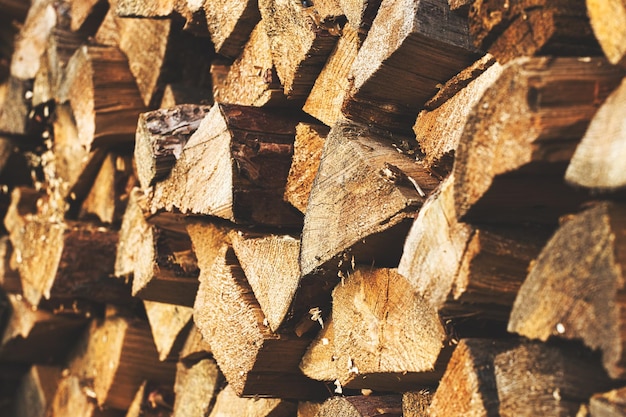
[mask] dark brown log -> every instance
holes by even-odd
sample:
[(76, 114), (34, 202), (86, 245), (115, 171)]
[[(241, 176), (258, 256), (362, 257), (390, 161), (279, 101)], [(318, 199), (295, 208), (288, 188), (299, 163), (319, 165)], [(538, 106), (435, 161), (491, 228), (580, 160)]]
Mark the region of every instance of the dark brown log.
[(556, 58), (521, 58), (508, 64), (499, 78), (487, 90), (470, 115), (460, 140), (454, 168), (455, 182), (455, 203), (457, 215), (473, 221), (498, 222), (513, 222), (528, 221), (554, 224), (558, 216), (577, 207), (583, 196), (566, 187), (563, 178), (565, 169), (590, 120), (601, 103), (621, 80), (621, 72), (600, 59)]
[(240, 53), (254, 28), (260, 20), (261, 16), (256, 1), (248, 0), (237, 2), (236, 5), (226, 0), (205, 0), (204, 5), (208, 29), (215, 47), (216, 52), (226, 57), (233, 58), (237, 57)]
[(386, 395), (384, 396), (362, 396), (340, 397), (334, 397), (326, 401), (320, 409), (317, 415), (319, 417), (330, 417), (334, 416), (355, 417), (376, 417), (380, 416), (393, 417), (402, 417), (402, 397), (398, 395)]
[[(476, 60), (480, 56), (471, 45), (468, 31), (467, 20), (451, 13), (446, 0), (383, 0), (380, 9), (364, 42), (352, 66), (352, 87), (341, 111), (350, 119), (363, 123), (375, 123), (378, 127), (408, 134), (420, 108), (437, 92), (437, 85), (443, 83)], [(396, 31), (389, 31), (390, 27), (402, 28)]]
[(575, 415), (581, 403), (587, 400), (592, 393), (605, 387), (611, 387), (611, 382), (602, 369), (597, 358), (586, 351), (567, 346), (559, 347), (540, 343), (482, 339), (463, 339), (458, 345), (434, 396), (429, 411), (431, 417), (444, 416), (448, 417), (476, 415), (511, 415), (524, 416), (547, 415)]
[(289, 417), (295, 414), (297, 405), (296, 403), (277, 398), (239, 398), (232, 386), (228, 385), (217, 395), (217, 400), (213, 408), (209, 417), (235, 417), (243, 415), (251, 417)]
[(144, 301), (144, 305), (150, 326), (155, 345), (161, 361), (178, 359), (179, 353), (187, 339), (191, 325), (193, 310), (191, 307), (180, 306), (176, 305), (149, 301)]
[(22, 294), (22, 286), (17, 266), (13, 260), (12, 262), (13, 248), (9, 236), (2, 236), (0, 239), (0, 286), (3, 291), (9, 293)]
[(176, 397), (173, 410), (172, 417), (207, 416), (211, 406), (214, 402), (221, 380), (219, 370), (214, 360), (210, 359), (204, 359), (188, 367), (180, 361), (177, 366), (176, 379), (174, 389)]
[(603, 416), (608, 417), (621, 417), (626, 416), (626, 388), (620, 388), (604, 393), (594, 394), (589, 401), (589, 413), (590, 417), (599, 417)]
[(44, 416), (49, 405), (51, 404), (55, 394), (57, 386), (61, 378), (61, 368), (52, 366), (32, 365), (27, 374), (21, 379), (17, 393), (15, 403), (15, 415), (21, 417), (39, 417)]
[(301, 224), (301, 215), (283, 200), (284, 191), (292, 155), (297, 120), (275, 110), (223, 104), (215, 104), (187, 143), (168, 178), (154, 185), (151, 200), (151, 212), (163, 210), (170, 211), (176, 209), (183, 213), (210, 215), (224, 218), (237, 223), (248, 223), (287, 226), (297, 226)]
[(534, 339), (546, 340), (552, 336), (570, 339), (580, 339), (589, 347), (602, 351), (604, 367), (614, 379), (626, 375), (622, 311), (623, 307), (624, 280), (626, 240), (626, 207), (619, 204), (599, 203), (584, 211), (566, 219), (547, 244), (533, 265), (516, 299), (509, 323), (509, 330)]

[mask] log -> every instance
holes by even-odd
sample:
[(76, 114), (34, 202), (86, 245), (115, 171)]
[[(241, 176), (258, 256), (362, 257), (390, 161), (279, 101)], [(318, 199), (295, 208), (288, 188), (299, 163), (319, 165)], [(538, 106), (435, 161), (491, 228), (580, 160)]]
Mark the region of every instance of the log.
[(33, 365), (20, 381), (15, 401), (15, 415), (21, 417), (39, 417), (44, 416), (47, 409), (54, 397), (58, 383), (61, 378), (61, 370), (59, 367), (51, 366)]
[(428, 409), (432, 400), (433, 393), (426, 389), (418, 391), (409, 391), (402, 394), (402, 405), (403, 417), (429, 417)]
[(30, 136), (30, 116), (32, 101), (26, 97), (31, 97), (32, 93), (32, 80), (28, 79), (21, 79), (14, 76), (10, 76), (4, 92), (4, 103), (11, 103), (12, 106), (4, 105), (0, 114), (0, 133), (6, 137), (16, 137)]
[(359, 33), (366, 34), (370, 27), (377, 13), (381, 3), (381, 0), (339, 0), (340, 7), (347, 19), (347, 23), (355, 29), (359, 30)]
[(93, 390), (79, 378), (73, 375), (67, 375), (62, 378), (58, 386), (51, 405), (47, 412), (52, 417), (76, 416), (85, 417), (122, 417), (126, 414), (122, 411), (109, 408), (103, 409), (99, 407), (93, 400)]
[(185, 145), (191, 136), (198, 128), (202, 120), (210, 110), (210, 106), (205, 106), (189, 104), (183, 104), (170, 108), (164, 108), (144, 113), (139, 116), (135, 138), (135, 149), (134, 154), (137, 167), (137, 176), (142, 188), (147, 188), (156, 182), (167, 177), (176, 161), (180, 156)]
[[(297, 120), (275, 110), (224, 104), (214, 105), (187, 143), (168, 178), (154, 185), (151, 200), (151, 212), (178, 210), (183, 213), (217, 216), (238, 223), (249, 223), (291, 227), (301, 225), (301, 215), (282, 199), (291, 160)], [(197, 184), (204, 184), (200, 190)]]
[(7, 293), (22, 294), (22, 289), (21, 280), (17, 269), (17, 265), (12, 261), (13, 249), (9, 236), (2, 236), (0, 239), (0, 288)]
[[(584, 195), (574, 192), (565, 186), (563, 175), (568, 162), (588, 123), (601, 103), (621, 80), (620, 71), (606, 64), (603, 59), (551, 58), (521, 58), (507, 64), (498, 80), (489, 87), (470, 115), (461, 137), (454, 166), (455, 184), (455, 203), (457, 215), (467, 220), (495, 223), (514, 222), (532, 222), (554, 224), (559, 215), (576, 208)], [(566, 95), (564, 91), (571, 92), (572, 96)]]
[(375, 417), (379, 416), (398, 417), (402, 417), (402, 400), (400, 395), (385, 395), (383, 396), (360, 396), (334, 397), (324, 402), (317, 415), (319, 417), (343, 416), (348, 417)]
[[(383, 0), (379, 12), (373, 22), (367, 38), (358, 53), (351, 70), (352, 85), (341, 111), (350, 119), (362, 123), (375, 123), (378, 127), (392, 131), (407, 134), (420, 109), (437, 91), (437, 85), (443, 83), (476, 60), (480, 56), (471, 44), (468, 29), (467, 20), (451, 13), (446, 0)], [(403, 28), (398, 31), (388, 31), (389, 27)]]
[(443, 372), (449, 353), (445, 347), (446, 333), (436, 312), (426, 300), (416, 295), (405, 278), (392, 269), (372, 269), (365, 267), (352, 272), (348, 278), (333, 291), (332, 334), (325, 330), (320, 333), (303, 358), (300, 366), (304, 374), (312, 378), (333, 381), (341, 387), (361, 389), (365, 388), (383, 391), (404, 391), (416, 386), (427, 386), (436, 382)]
[(213, 227), (195, 225), (190, 231), (198, 257), (201, 271), (200, 276), (200, 283), (194, 307), (194, 321), (211, 347), (213, 355), (230, 386), (238, 396), (266, 396), (286, 398), (310, 398), (320, 396), (325, 390), (316, 382), (308, 379), (298, 370), (298, 363), (311, 339), (298, 337), (285, 333), (273, 333), (264, 322), (264, 317), (231, 247), (225, 242), (215, 251), (214, 232)]
[(106, 14), (109, 9), (109, 4), (107, 0), (73, 0), (70, 2), (70, 9), (69, 13), (70, 17), (70, 27), (72, 31), (85, 33), (91, 36), (96, 33), (97, 29), (105, 18)]
[(245, 44), (261, 17), (256, 1), (249, 0), (238, 2), (234, 4), (228, 1), (222, 0), (205, 0), (203, 6), (206, 17), (207, 27), (211, 36), (216, 52), (226, 57), (233, 59), (239, 56)]
[(325, 126), (311, 123), (300, 122), (296, 127), (296, 132), (293, 157), (285, 189), (284, 198), (287, 201), (302, 213), (306, 213), (309, 198), (315, 177), (318, 171), (325, 139), (329, 133), (329, 129)]
[(210, 407), (213, 403), (221, 381), (219, 370), (214, 360), (210, 359), (204, 359), (188, 367), (180, 361), (177, 366), (176, 379), (174, 387), (176, 397), (173, 410), (172, 417), (205, 416), (209, 413)]
[[(261, 21), (256, 25), (242, 51), (232, 64), (228, 66), (227, 74), (223, 77), (214, 76), (218, 82), (213, 82), (213, 95), (216, 101), (227, 103), (261, 107), (262, 106), (282, 107), (287, 105), (286, 98), (283, 92), (283, 87), (278, 78), (271, 53), (270, 40), (265, 29), (265, 22)], [(212, 72), (223, 69), (218, 65), (212, 65)]]
[(541, 0), (537, 1), (519, 0), (508, 2), (493, 2), (482, 0), (476, 0), (471, 5), (469, 15), (470, 31), (475, 45), (488, 51), (501, 63), (505, 63), (517, 57), (539, 55), (580, 56), (599, 55), (599, 48), (592, 31), (587, 14), (584, 0), (569, 1), (565, 0), (549, 1)]
[(218, 397), (209, 417), (234, 417), (243, 415), (251, 417), (288, 417), (294, 415), (296, 411), (296, 403), (277, 398), (239, 398), (232, 386), (228, 385), (218, 394)]
[(529, 416), (536, 415), (575, 415), (580, 405), (588, 399), (590, 395), (602, 387), (611, 387), (611, 382), (602, 369), (597, 358), (587, 351), (578, 349), (574, 346), (557, 346), (533, 342), (480, 339), (462, 339), (456, 349), (429, 407), (430, 416), (507, 415)]
[(211, 90), (206, 88), (191, 87), (181, 83), (171, 83), (166, 86), (163, 95), (160, 108), (171, 108), (183, 104), (198, 104), (211, 105), (213, 102)]
[(626, 176), (617, 162), (626, 154), (626, 148), (624, 138), (626, 134), (626, 127), (619, 116), (626, 100), (626, 79), (620, 85), (606, 100), (598, 110), (591, 121), (588, 128), (574, 153), (565, 173), (565, 180), (572, 185), (588, 188), (595, 191), (609, 191), (626, 187)]
[(586, 5), (587, 11), (594, 34), (608, 60), (613, 64), (622, 66), (626, 65), (624, 41), (626, 38), (625, 24), (626, 26), (626, 5), (619, 1), (607, 0), (587, 0)]
[(178, 11), (184, 1), (185, 0), (160, 0), (156, 1), (148, 0), (118, 0), (115, 6), (114, 10), (117, 15), (121, 17), (135, 17), (150, 18), (167, 17), (171, 16), (173, 12)]
[(589, 404), (589, 413), (590, 417), (598, 417), (602, 416), (613, 417), (619, 417), (626, 416), (625, 388), (619, 388), (603, 393), (594, 394), (590, 399)]
[(473, 0), (448, 0), (451, 10), (456, 11), (463, 11), (468, 12), (469, 10), (470, 5), (472, 4)]
[(204, 340), (200, 331), (192, 321), (188, 336), (179, 354), (179, 360), (188, 364), (197, 362), (203, 359), (211, 357), (211, 349), (209, 344)]
[(509, 331), (535, 339), (546, 340), (551, 336), (582, 340), (587, 346), (601, 351), (603, 363), (611, 377), (616, 378), (626, 375), (621, 313), (622, 305), (624, 258), (626, 219), (623, 205), (606, 202), (602, 202), (568, 218), (563, 219), (563, 223), (546, 245), (533, 265), (515, 301), (508, 327)]
[(318, 413), (322, 403), (317, 402), (305, 401), (299, 401), (297, 409), (297, 417), (316, 417), (317, 413)]
[(144, 305), (150, 326), (154, 342), (161, 361), (178, 359), (179, 353), (187, 339), (191, 325), (191, 321), (193, 313), (193, 309), (188, 307), (156, 302), (144, 301)]
[(306, 8), (301, 2), (279, 0), (260, 0), (259, 7), (269, 39), (274, 63), (278, 77), (284, 88), (284, 95), (297, 104), (305, 100), (337, 41), (339, 32), (336, 27), (334, 16), (319, 13), (325, 13), (323, 9), (318, 12), (314, 5)]

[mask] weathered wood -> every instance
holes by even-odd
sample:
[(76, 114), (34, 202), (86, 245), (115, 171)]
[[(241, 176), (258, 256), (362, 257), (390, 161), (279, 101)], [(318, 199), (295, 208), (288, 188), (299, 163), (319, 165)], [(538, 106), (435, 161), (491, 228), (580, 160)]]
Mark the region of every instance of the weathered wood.
[(207, 415), (214, 400), (221, 381), (219, 370), (214, 360), (210, 359), (204, 359), (188, 367), (180, 361), (177, 366), (176, 379), (174, 389), (176, 397), (173, 410), (172, 417), (203, 416)]
[(235, 58), (239, 55), (254, 28), (261, 18), (257, 2), (252, 0), (247, 0), (234, 3), (224, 0), (205, 0), (203, 7), (206, 15), (207, 26), (217, 53), (230, 58)]
[(307, 7), (300, 2), (281, 0), (260, 0), (259, 7), (270, 42), (273, 59), (277, 74), (284, 88), (284, 94), (291, 100), (298, 102), (303, 102), (309, 93), (315, 81), (337, 41), (339, 33), (333, 20), (334, 16), (323, 15), (318, 12), (314, 5)]
[(175, 209), (188, 214), (200, 214), (221, 217), (236, 223), (249, 223), (286, 226), (297, 226), (301, 224), (301, 215), (282, 199), (293, 152), (295, 129), (298, 120), (276, 110), (224, 104), (215, 104), (187, 143), (168, 178), (154, 185), (151, 200), (151, 212), (162, 210), (171, 211)]
[(370, 27), (377, 13), (381, 3), (381, 0), (338, 0), (341, 8), (347, 19), (349, 25), (358, 30), (361, 34), (366, 34)]
[(599, 203), (584, 211), (566, 219), (546, 245), (532, 267), (516, 299), (509, 323), (509, 330), (531, 338), (545, 340), (552, 336), (570, 339), (579, 339), (592, 348), (602, 350), (604, 366), (612, 377), (621, 377), (626, 374), (624, 351), (625, 336), (622, 329), (622, 301), (626, 243), (626, 218), (623, 204)]
[(553, 58), (521, 58), (508, 64), (498, 79), (487, 90), (470, 115), (461, 137), (454, 166), (456, 211), (457, 215), (473, 221), (500, 222), (511, 221), (515, 222), (526, 221), (554, 223), (559, 214), (575, 209), (583, 196), (566, 187), (563, 180), (565, 168), (588, 123), (601, 103), (621, 80), (621, 72), (601, 59)]
[(144, 305), (150, 326), (155, 345), (161, 361), (178, 359), (178, 355), (186, 340), (190, 330), (193, 311), (191, 307), (180, 306), (171, 304), (147, 301), (144, 300)]
[(418, 391), (410, 391), (403, 393), (402, 400), (402, 405), (403, 417), (429, 417), (428, 408), (432, 400), (433, 393), (426, 389)]
[(154, 183), (167, 177), (176, 161), (180, 156), (185, 145), (191, 136), (198, 128), (202, 120), (210, 110), (210, 106), (205, 106), (189, 104), (183, 104), (172, 108), (164, 108), (144, 113), (139, 116), (135, 138), (135, 149), (134, 154), (137, 167), (137, 176), (142, 187), (147, 188)]
[(610, 0), (586, 0), (587, 11), (594, 34), (608, 60), (613, 64), (624, 66), (626, 63), (625, 54), (626, 56), (626, 6), (622, 1)]
[(21, 417), (43, 417), (48, 407), (52, 402), (61, 376), (61, 369), (58, 367), (49, 366), (33, 365), (20, 382), (16, 396), (15, 415)]
[(619, 162), (626, 156), (626, 128), (620, 115), (626, 105), (626, 78), (620, 85), (605, 101), (594, 116), (582, 139), (576, 148), (565, 174), (566, 181), (573, 185), (580, 186), (594, 190), (611, 190), (626, 187), (626, 175)]
[(517, 57), (539, 55), (581, 56), (598, 55), (599, 48), (593, 34), (586, 11), (585, 0), (557, 0), (553, 1), (537, 0), (515, 0), (508, 2), (494, 2), (486, 0), (476, 0), (471, 5), (469, 14), (470, 30), (475, 46), (489, 51), (501, 64)]
[(315, 177), (318, 171), (325, 139), (329, 133), (329, 129), (324, 126), (305, 122), (301, 122), (296, 127), (296, 133), (294, 145), (294, 152), (285, 190), (284, 199), (301, 212), (306, 213), (309, 198)]
[(298, 370), (298, 364), (310, 339), (297, 337), (289, 334), (274, 333), (264, 323), (264, 316), (243, 273), (232, 249), (224, 241), (216, 251), (213, 227), (197, 225), (189, 229), (199, 261), (200, 269), (200, 283), (194, 307), (194, 321), (209, 344), (217, 363), (233, 390), (240, 396), (278, 396), (282, 398), (309, 398), (321, 395), (323, 388), (316, 382), (308, 379)]
[(590, 417), (599, 417), (603, 416), (610, 417), (621, 417), (626, 416), (626, 388), (620, 388), (604, 393), (599, 393), (592, 396), (589, 402), (589, 413)]
[(587, 400), (592, 393), (605, 387), (611, 387), (611, 382), (602, 369), (597, 358), (586, 351), (566, 346), (560, 347), (540, 343), (482, 339), (463, 339), (456, 348), (438, 388), (433, 397), (429, 412), (432, 417), (447, 416), (517, 415), (522, 416), (547, 415), (575, 415), (581, 403)]
[[(407, 133), (421, 108), (437, 91), (437, 85), (443, 83), (476, 60), (480, 56), (471, 45), (466, 19), (451, 13), (446, 0), (383, 0), (369, 32), (353, 63), (351, 72), (352, 84), (348, 97), (344, 102), (342, 111), (349, 119), (364, 123), (374, 123), (380, 128)], [(389, 31), (390, 27), (401, 28), (396, 31)]]
[(295, 414), (296, 410), (296, 403), (277, 398), (239, 398), (232, 386), (228, 385), (217, 395), (217, 400), (213, 408), (209, 417), (234, 417), (243, 415), (251, 417), (289, 417)]
[(392, 269), (372, 269), (364, 267), (353, 271), (344, 283), (338, 285), (333, 292), (332, 325), (332, 336), (322, 330), (303, 358), (300, 367), (310, 378), (334, 381), (342, 387), (353, 388), (366, 388), (384, 391), (401, 391), (420, 385), (425, 386), (436, 382), (442, 375), (449, 353), (445, 348), (446, 333), (436, 312), (425, 299), (416, 295), (405, 278)]
[(211, 349), (209, 343), (204, 340), (200, 331), (192, 321), (192, 324), (187, 338), (179, 354), (179, 360), (188, 364), (197, 362), (203, 359), (211, 357)]
[[(260, 21), (250, 35), (249, 39), (238, 58), (229, 66), (226, 76), (220, 77), (214, 74), (213, 93), (215, 101), (235, 104), (255, 106), (283, 106), (287, 104), (283, 89), (278, 78), (272, 57), (269, 38), (265, 29), (265, 21)], [(222, 69), (220, 65), (212, 65), (212, 73)]]
[(62, 378), (58, 386), (51, 405), (47, 412), (50, 417), (64, 417), (69, 416), (92, 417), (122, 417), (126, 414), (122, 411), (109, 408), (101, 409), (93, 399), (93, 390), (78, 377), (73, 375), (67, 375)]
[(379, 416), (398, 417), (402, 417), (402, 398), (398, 395), (386, 395), (384, 396), (360, 396), (334, 397), (324, 402), (317, 415), (319, 417), (330, 417), (334, 416), (355, 417), (374, 417)]

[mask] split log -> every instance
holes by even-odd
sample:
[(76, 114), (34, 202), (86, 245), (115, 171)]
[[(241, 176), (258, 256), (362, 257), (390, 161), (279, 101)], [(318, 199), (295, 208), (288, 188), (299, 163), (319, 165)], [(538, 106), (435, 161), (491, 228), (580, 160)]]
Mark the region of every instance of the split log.
[[(380, 9), (364, 42), (352, 66), (351, 76), (353, 80), (349, 94), (341, 110), (349, 119), (364, 123), (375, 123), (378, 127), (408, 134), (420, 108), (437, 92), (437, 85), (446, 81), (476, 60), (480, 56), (470, 43), (467, 20), (451, 13), (446, 0), (383, 0)], [(389, 31), (390, 27), (403, 28), (398, 31)]]
[(293, 157), (285, 189), (284, 198), (287, 201), (302, 213), (306, 213), (309, 198), (315, 177), (318, 171), (325, 139), (329, 133), (329, 129), (325, 126), (310, 123), (300, 122), (296, 127), (296, 132)]
[(350, 88), (349, 73), (358, 51), (362, 43), (361, 37), (357, 30), (347, 25), (343, 30), (339, 39), (334, 49), (316, 80), (302, 110), (329, 126), (333, 126), (342, 116), (341, 111), (342, 104)]
[(589, 347), (602, 351), (604, 365), (610, 375), (615, 378), (626, 376), (622, 311), (622, 300), (624, 276), (622, 271), (626, 270), (626, 218), (624, 205), (604, 202), (597, 204), (582, 212), (567, 218), (547, 244), (533, 265), (516, 299), (509, 323), (508, 330), (531, 338), (545, 340), (552, 336), (570, 339), (580, 339)]
[(278, 77), (284, 87), (284, 93), (287, 98), (297, 103), (305, 100), (337, 41), (339, 30), (335, 24), (337, 16), (325, 15), (323, 10), (318, 11), (315, 6), (308, 3), (280, 0), (260, 0), (259, 7), (269, 39), (274, 63)]
[(239, 56), (245, 44), (254, 28), (260, 20), (261, 16), (256, 1), (249, 0), (237, 2), (236, 5), (226, 0), (205, 0), (203, 5), (206, 17), (207, 27), (211, 36), (216, 52), (226, 57), (233, 58)]
[(508, 2), (493, 2), (485, 0), (476, 0), (471, 5), (469, 14), (471, 34), (475, 45), (490, 52), (502, 64), (517, 57), (539, 55), (580, 56), (598, 55), (599, 49), (591, 28), (587, 14), (584, 0), (531, 1), (525, 0), (516, 0)]
[(403, 393), (402, 400), (402, 405), (403, 417), (429, 417), (428, 408), (432, 400), (433, 393), (426, 389), (418, 391), (410, 391)]
[(603, 416), (610, 417), (621, 417), (626, 416), (626, 388), (620, 388), (604, 393), (594, 394), (589, 401), (589, 413), (590, 417), (599, 417)]
[(201, 333), (193, 321), (187, 338), (179, 354), (179, 360), (188, 364), (197, 362), (203, 359), (211, 357), (211, 348), (208, 342), (203, 338)]
[(75, 120), (81, 144), (88, 149), (99, 146), (123, 143), (132, 143), (139, 115), (145, 108), (134, 78), (130, 70), (126, 56), (119, 49), (110, 46), (84, 45), (69, 60), (66, 71), (66, 78), (60, 89), (60, 102), (69, 101)]
[(161, 210), (171, 211), (175, 208), (184, 213), (218, 216), (237, 223), (249, 223), (286, 226), (297, 226), (301, 224), (301, 215), (282, 199), (290, 165), (297, 120), (275, 110), (224, 104), (215, 104), (187, 143), (168, 178), (154, 185), (151, 200), (151, 212), (157, 212)]
[(620, 85), (605, 101), (594, 116), (586, 132), (575, 151), (565, 174), (566, 181), (573, 185), (580, 186), (594, 190), (611, 190), (626, 187), (626, 176), (619, 161), (626, 157), (626, 126), (620, 116), (626, 104), (626, 78)]
[(306, 401), (302, 401), (298, 403), (297, 412), (297, 417), (316, 417), (322, 404), (317, 402)]
[(172, 108), (156, 110), (140, 114), (137, 124), (137, 129), (135, 137), (135, 149), (134, 154), (136, 162), (138, 180), (143, 188), (147, 188), (156, 182), (167, 177), (176, 161), (180, 156), (185, 145), (191, 136), (198, 128), (202, 120), (210, 110), (209, 106), (183, 104)]
[(383, 396), (359, 396), (337, 397), (330, 398), (322, 405), (317, 415), (319, 417), (331, 417), (335, 416), (352, 417), (375, 417), (379, 416), (398, 417), (402, 417), (402, 397), (398, 395), (387, 395)]
[(132, 295), (146, 300), (192, 307), (198, 286), (197, 278), (199, 273), (196, 258), (189, 235), (184, 232), (174, 231), (148, 223), (145, 218), (140, 192), (136, 189), (131, 195), (122, 223), (115, 261), (115, 277), (133, 278), (132, 287)]
[(150, 326), (154, 342), (161, 361), (178, 359), (178, 355), (184, 344), (187, 339), (191, 325), (191, 321), (193, 313), (193, 309), (188, 307), (156, 302), (144, 301), (144, 305)]
[(466, 70), (461, 73), (440, 89), (437, 95), (427, 103), (427, 108), (419, 113), (413, 129), (423, 157), (422, 160), (426, 166), (438, 176), (443, 178), (451, 171), (455, 153), (459, 143), (465, 124), (474, 107), (486, 90), (500, 75), (502, 71), (502, 66), (493, 63), (493, 59), (486, 55)]
[(177, 366), (176, 379), (174, 390), (176, 395), (172, 417), (204, 416), (208, 415), (210, 408), (214, 401), (221, 380), (218, 367), (213, 359), (204, 359), (188, 367), (180, 361)]
[(468, 11), (471, 4), (472, 4), (473, 0), (448, 0), (451, 10), (455, 11), (459, 11), (462, 10)]
[(367, 33), (377, 13), (381, 3), (381, 0), (339, 0), (340, 7), (347, 19), (349, 25), (363, 34)]
[(235, 417), (243, 415), (251, 417), (289, 417), (296, 413), (296, 403), (277, 398), (239, 398), (232, 386), (228, 385), (218, 394), (218, 397), (209, 417)]
[(101, 409), (93, 399), (93, 391), (86, 382), (73, 375), (67, 375), (62, 378), (58, 386), (51, 405), (47, 412), (50, 417), (65, 417), (69, 416), (92, 417), (122, 417), (126, 414), (122, 411), (109, 408)]
[(527, 221), (555, 224), (558, 215), (576, 208), (583, 197), (565, 186), (563, 175), (568, 162), (588, 123), (602, 102), (621, 80), (621, 71), (599, 59), (557, 58), (521, 58), (508, 64), (499, 78), (487, 90), (470, 115), (460, 140), (454, 168), (455, 182), (455, 203), (457, 214), (467, 220), (491, 222), (516, 222)]
[(594, 34), (608, 60), (613, 64), (624, 66), (626, 65), (626, 61), (625, 57), (626, 53), (626, 6), (622, 1), (606, 0), (586, 0), (587, 11)]
[(449, 352), (445, 348), (446, 333), (436, 311), (422, 298), (415, 294), (408, 282), (393, 269), (373, 269), (362, 267), (351, 273), (349, 277), (333, 291), (332, 334), (325, 327), (304, 356), (300, 366), (305, 375), (315, 379), (333, 381), (341, 387), (354, 388), (365, 388), (383, 391), (404, 391), (416, 386), (427, 386), (436, 382), (442, 375)]
[(32, 103), (32, 80), (24, 80), (10, 75), (4, 94), (4, 102), (12, 104), (3, 106), (0, 113), (0, 131), (4, 136), (15, 137), (31, 136), (29, 126), (30, 114)]
[(540, 343), (500, 340), (478, 339), (463, 339), (457, 346), (438, 388), (433, 397), (429, 412), (432, 417), (444, 416), (449, 417), (475, 415), (514, 415), (523, 416), (546, 415), (575, 415), (579, 407), (594, 392), (611, 386), (611, 382), (602, 369), (597, 358), (586, 351), (567, 346), (560, 347)]
[(69, 366), (70, 375), (78, 378), (97, 405), (124, 410), (132, 403), (135, 393), (145, 379), (157, 384), (172, 385), (174, 378), (175, 364), (168, 362), (160, 362), (151, 335), (149, 325), (140, 319), (129, 319), (119, 316), (109, 316), (104, 320), (94, 320), (88, 331), (84, 335), (73, 352)]
[(162, 100), (159, 108), (171, 108), (183, 104), (198, 104), (211, 105), (213, 101), (211, 90), (207, 88), (190, 87), (182, 83), (171, 83), (165, 87)]
[(17, 269), (17, 265), (12, 261), (13, 249), (9, 236), (2, 236), (0, 239), (0, 288), (7, 293), (22, 294), (22, 289), (21, 280)]
[(21, 379), (16, 396), (15, 405), (15, 415), (21, 417), (43, 417), (49, 405), (51, 405), (56, 391), (57, 386), (61, 378), (61, 369), (58, 367), (50, 366), (32, 365), (27, 374)]
[(213, 227), (197, 225), (189, 229), (198, 257), (201, 271), (199, 287), (194, 307), (194, 321), (211, 347), (212, 352), (220, 368), (233, 390), (240, 396), (277, 396), (283, 398), (308, 398), (321, 396), (324, 388), (316, 382), (308, 379), (298, 370), (298, 363), (310, 340), (283, 333), (274, 333), (264, 323), (264, 316), (243, 273), (232, 249), (226, 242), (216, 251), (214, 246)]
[(172, 15), (172, 13), (180, 9), (185, 0), (160, 0), (156, 1), (148, 0), (118, 0), (115, 6), (114, 10), (117, 15), (121, 17), (134, 17), (151, 18), (168, 17)]
[(96, 33), (97, 29), (104, 19), (109, 8), (109, 4), (107, 0), (73, 0), (69, 2), (70, 8), (69, 14), (71, 19), (70, 24), (71, 31), (84, 33), (90, 36)]
[[(265, 21), (260, 21), (252, 32), (248, 41), (245, 45), (241, 54), (228, 68), (226, 76), (218, 77), (216, 73), (213, 78), (219, 82), (213, 82), (213, 93), (215, 101), (227, 103), (261, 107), (262, 106), (283, 106), (287, 104), (282, 85), (278, 79), (272, 56), (269, 38), (265, 29)], [(212, 65), (212, 73), (221, 69), (219, 65)]]

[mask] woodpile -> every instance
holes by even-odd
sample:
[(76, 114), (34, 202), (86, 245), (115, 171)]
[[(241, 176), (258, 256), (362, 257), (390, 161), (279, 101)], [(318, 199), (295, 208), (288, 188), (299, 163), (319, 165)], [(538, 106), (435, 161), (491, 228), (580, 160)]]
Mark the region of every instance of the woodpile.
[(23, 417), (208, 416), (296, 417), (455, 416), (626, 416), (626, 122), (626, 5), (618, 0), (241, 0), (0, 0), (0, 295), (0, 415)]

